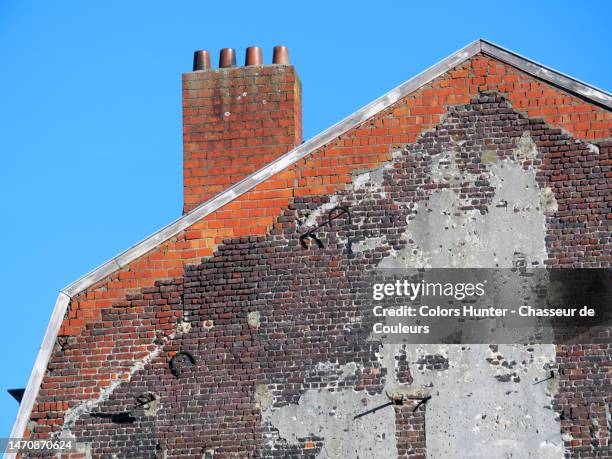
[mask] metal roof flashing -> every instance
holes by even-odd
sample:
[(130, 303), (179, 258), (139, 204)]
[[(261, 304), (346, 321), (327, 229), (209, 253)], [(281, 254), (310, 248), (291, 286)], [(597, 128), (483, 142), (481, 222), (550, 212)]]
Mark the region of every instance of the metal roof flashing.
[(545, 81), (591, 102), (601, 106), (612, 111), (612, 94), (606, 91), (562, 73), (507, 49), (483, 39), (479, 39), (482, 53), (519, 69), (537, 78)]
[[(71, 298), (118, 270), (213, 212), (219, 209), (266, 180), (352, 129), (437, 77), (481, 52), (605, 108), (612, 111), (612, 94), (582, 82), (530, 60), (483, 39), (478, 39), (402, 84), (265, 166), (161, 229), (61, 290), (57, 300), (41, 346), (27, 385), (11, 434), (11, 438), (22, 438), (36, 398), (62, 322)], [(15, 457), (9, 453), (6, 457)]]

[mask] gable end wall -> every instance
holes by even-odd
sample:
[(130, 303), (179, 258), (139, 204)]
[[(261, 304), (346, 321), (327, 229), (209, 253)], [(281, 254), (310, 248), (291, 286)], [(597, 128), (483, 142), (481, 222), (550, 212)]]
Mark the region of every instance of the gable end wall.
[[(577, 139), (597, 144), (601, 154), (611, 147), (612, 113), (560, 90), (485, 55), (480, 54), (451, 70), (315, 152), (163, 243), (153, 250), (72, 298), (49, 367), (52, 371), (45, 376), (31, 416), (30, 433), (33, 437), (46, 438), (59, 430), (65, 421), (66, 413), (88, 400), (94, 400), (111, 393), (117, 382), (131, 378), (135, 367), (149, 358), (156, 349), (156, 342), (174, 334), (184, 312), (176, 306), (177, 290), (181, 289), (176, 279), (182, 279), (186, 266), (198, 264), (204, 258), (212, 257), (221, 242), (234, 238), (258, 238), (272, 231), (282, 231), (285, 223), (280, 217), (294, 199), (317, 196), (328, 196), (342, 190), (353, 181), (354, 175), (379, 167), (392, 160), (392, 153), (415, 141), (425, 132), (432, 129), (446, 117), (449, 107), (467, 104), (482, 92), (495, 92), (505, 97), (515, 110), (530, 118), (540, 118), (549, 125)], [(113, 308), (127, 307), (139, 308), (138, 301), (158, 300), (159, 311), (146, 322), (146, 333), (126, 344), (112, 335), (95, 333), (97, 328), (109, 330)], [(577, 238), (570, 254), (551, 258), (550, 265), (575, 266), (580, 263), (603, 265), (610, 263), (610, 246), (601, 247), (599, 241)], [(562, 153), (549, 159), (553, 191), (559, 196), (578, 190), (583, 179), (565, 173), (562, 165), (566, 160)], [(592, 219), (589, 207), (576, 209), (569, 202), (565, 208), (559, 207), (558, 211), (569, 219)], [(606, 159), (599, 170), (599, 176), (587, 178), (590, 182), (603, 183), (610, 180), (610, 160)], [(582, 440), (573, 439), (569, 446), (583, 447)], [(572, 354), (561, 349), (560, 353), (571, 362)], [(128, 328), (118, 331), (118, 337), (132, 332)], [(71, 366), (69, 372), (55, 371), (67, 365)], [(563, 427), (570, 430), (573, 424), (568, 420)], [(585, 443), (593, 439), (585, 433)]]

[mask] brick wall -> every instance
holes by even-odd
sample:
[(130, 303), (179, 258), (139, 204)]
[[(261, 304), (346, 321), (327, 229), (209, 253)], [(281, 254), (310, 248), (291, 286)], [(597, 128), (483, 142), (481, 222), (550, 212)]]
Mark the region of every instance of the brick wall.
[(420, 408), (415, 413), (411, 405), (396, 407), (396, 425), (397, 453), (398, 459), (425, 459), (426, 455), (425, 415), (424, 408)]
[(289, 65), (265, 65), (192, 72), (183, 75), (184, 198), (184, 213), (188, 211), (300, 144), (302, 140), (301, 111), (301, 85), (294, 67)]
[[(538, 161), (540, 183), (554, 190), (560, 211), (549, 216), (547, 244), (551, 264), (562, 266), (610, 266), (609, 215), (610, 143), (612, 120), (610, 113), (485, 56), (476, 56), (300, 161), (74, 298), (69, 309), (31, 418), (32, 436), (45, 438), (65, 424), (65, 415), (85, 401), (101, 399), (98, 406), (119, 412), (144, 391), (171, 393), (180, 386), (182, 396), (172, 402), (162, 400), (162, 406), (169, 406), (201, 424), (204, 440), (194, 443), (199, 454), (212, 444), (221, 458), (248, 446), (260, 451), (269, 425), (261, 422), (261, 409), (254, 404), (253, 393), (257, 385), (277, 381), (276, 403), (294, 403), (304, 391), (314, 387), (307, 370), (321, 360), (360, 361), (361, 371), (350, 384), (363, 393), (380, 391), (384, 375), (370, 348), (361, 342), (313, 340), (322, 329), (310, 336), (300, 331), (310, 321), (310, 317), (294, 317), (296, 309), (304, 312), (304, 298), (312, 299), (310, 314), (325, 312), (316, 301), (321, 286), (314, 283), (303, 298), (264, 299), (247, 285), (256, 274), (252, 267), (267, 258), (272, 273), (307, 276), (324, 262), (342, 276), (348, 256), (344, 247), (327, 234), (325, 258), (313, 248), (303, 251), (296, 239), (296, 211), (315, 208), (325, 202), (329, 194), (344, 192), (356, 172), (364, 172), (392, 159), (391, 152), (416, 142), (419, 135), (441, 123), (452, 105), (467, 110), (480, 104), (504, 104), (501, 115), (522, 116), (521, 130), (511, 135), (502, 121), (500, 136), (510, 146), (525, 129), (529, 129), (543, 156)], [(610, 377), (600, 355), (610, 349), (604, 344), (579, 350), (585, 354), (572, 355), (572, 349), (558, 346), (558, 365), (567, 382), (561, 384), (559, 413), (571, 413), (561, 422), (570, 448), (592, 455), (607, 442), (605, 426), (599, 420), (607, 406), (601, 392), (586, 390), (574, 367), (600, 361), (592, 371), (582, 370), (609, 388)], [(176, 448), (178, 438), (191, 435), (169, 418), (155, 425), (153, 437), (141, 433), (151, 420), (140, 414), (137, 423), (121, 426), (121, 438), (143, 437), (132, 446), (147, 451), (161, 442), (165, 448)], [(101, 448), (110, 446), (92, 433), (99, 428), (118, 435), (116, 422), (87, 415), (70, 427)], [(202, 373), (177, 378), (168, 372), (168, 360), (183, 347), (199, 352), (197, 370)], [(302, 439), (298, 445), (278, 446), (278, 451), (297, 451), (305, 457), (321, 448), (321, 438)], [(254, 330), (245, 325), (245, 314), (254, 307), (275, 315), (272, 320), (262, 317), (263, 329)], [(201, 377), (215, 402), (205, 411), (193, 391)], [(427, 168), (427, 162), (406, 166), (402, 173), (405, 180), (416, 185), (424, 183), (414, 174)], [(400, 211), (388, 203), (378, 201), (377, 211), (389, 216)], [(263, 343), (285, 342), (282, 360), (273, 356), (280, 351)], [(195, 334), (178, 330), (177, 322), (188, 319)], [(405, 449), (422, 447), (421, 435), (413, 434), (417, 444), (402, 443)], [(296, 327), (293, 331), (274, 328), (285, 319)], [(589, 140), (599, 147), (598, 155), (586, 144), (573, 140)], [(482, 91), (495, 91), (495, 95), (472, 101)], [(377, 231), (401, 231), (401, 227), (377, 226)], [(346, 199), (365, 205), (366, 200), (345, 194)], [(333, 317), (334, 329), (341, 330), (342, 317)], [(214, 425), (223, 425), (228, 434), (219, 436)], [(418, 425), (401, 429), (425, 432)], [(294, 309), (287, 309), (288, 300), (299, 303)], [(303, 356), (306, 351), (317, 358), (309, 361)], [(192, 194), (200, 199), (206, 191), (199, 190)], [(413, 425), (410, 418), (396, 425)], [(331, 374), (326, 384), (337, 384)]]
[(559, 367), (559, 394), (555, 401), (555, 408), (560, 414), (565, 443), (572, 457), (580, 458), (601, 457), (610, 457), (612, 453), (611, 430), (611, 412), (610, 395), (612, 391), (612, 362), (610, 358), (612, 351), (611, 339), (609, 335), (604, 339), (596, 340), (591, 344), (580, 344), (557, 346), (557, 360)]

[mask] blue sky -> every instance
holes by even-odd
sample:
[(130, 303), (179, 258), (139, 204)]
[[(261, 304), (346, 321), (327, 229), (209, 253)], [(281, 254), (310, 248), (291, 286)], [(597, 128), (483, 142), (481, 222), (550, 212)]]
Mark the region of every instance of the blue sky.
[(9, 434), (18, 405), (5, 390), (25, 386), (59, 289), (180, 215), (182, 204), (181, 73), (190, 70), (194, 49), (210, 49), (215, 65), (220, 47), (236, 47), (241, 64), (246, 46), (263, 46), (265, 63), (270, 63), (273, 45), (286, 44), (303, 84), (303, 120), (305, 140), (480, 36), (603, 89), (612, 90), (612, 65), (609, 33), (612, 3), (589, 1), (577, 8), (575, 3), (562, 1), (458, 2), (255, 2), (157, 1), (36, 2), (25, 0), (1, 0), (0, 5), (0, 144), (3, 165), (0, 169), (0, 239), (3, 243), (0, 283), (2, 294), (0, 398), (0, 437)]

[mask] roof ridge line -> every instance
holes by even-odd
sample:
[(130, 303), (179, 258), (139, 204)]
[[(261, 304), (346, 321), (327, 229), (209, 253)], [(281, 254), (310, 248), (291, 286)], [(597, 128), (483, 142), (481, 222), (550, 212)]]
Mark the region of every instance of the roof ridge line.
[[(482, 38), (478, 38), (464, 47), (359, 109), (335, 124), (246, 177), (151, 235), (112, 258), (65, 287), (61, 291), (72, 297), (108, 275), (132, 261), (229, 202), (253, 188), (260, 183), (301, 159), (352, 128), (358, 125), (451, 68), (481, 52), (523, 70), (532, 75), (592, 100), (599, 105), (612, 109), (612, 94), (538, 63)], [(113, 261), (117, 266), (113, 267)]]
[(112, 267), (113, 261), (120, 268), (142, 255), (161, 243), (253, 188), (257, 185), (330, 142), (339, 136), (370, 118), (449, 69), (465, 61), (481, 51), (481, 40), (476, 40), (442, 60), (349, 115), (343, 119), (246, 177), (156, 232), (97, 267), (61, 290), (69, 296), (72, 297), (113, 272), (118, 268)]
[(533, 76), (544, 80), (552, 84), (591, 100), (599, 105), (603, 105), (606, 109), (612, 109), (612, 93), (547, 66), (488, 40), (481, 38), (478, 40), (481, 44), (481, 51), (486, 54), (510, 65), (518, 68)]

